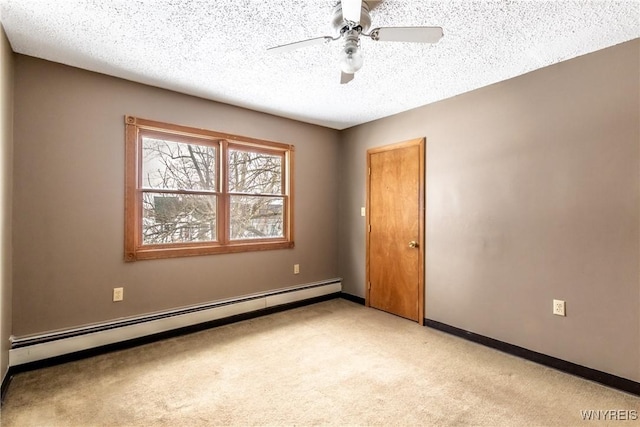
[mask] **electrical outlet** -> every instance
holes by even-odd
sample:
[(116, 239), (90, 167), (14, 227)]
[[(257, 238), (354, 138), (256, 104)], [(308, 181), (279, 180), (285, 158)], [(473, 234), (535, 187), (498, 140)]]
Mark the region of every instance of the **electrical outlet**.
[(116, 302), (123, 301), (123, 287), (119, 287), (117, 288), (113, 288), (113, 302)]
[(300, 268), (299, 264), (294, 264), (293, 270), (294, 274), (299, 274), (300, 272)]
[(565, 301), (561, 300), (555, 300), (554, 298), (553, 303), (553, 314), (556, 315), (562, 316), (566, 316), (566, 311), (565, 313), (566, 305)]

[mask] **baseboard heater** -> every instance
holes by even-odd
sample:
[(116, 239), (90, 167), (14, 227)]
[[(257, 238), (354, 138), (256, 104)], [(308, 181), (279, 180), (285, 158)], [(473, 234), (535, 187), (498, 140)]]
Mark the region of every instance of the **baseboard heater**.
[(9, 366), (14, 367), (70, 354), (159, 334), (249, 313), (259, 313), (272, 308), (289, 305), (332, 295), (339, 295), (342, 289), (341, 279), (333, 279), (325, 281), (279, 289), (274, 291), (246, 296), (146, 315), (128, 318), (77, 328), (20, 338), (13, 337), (9, 354)]

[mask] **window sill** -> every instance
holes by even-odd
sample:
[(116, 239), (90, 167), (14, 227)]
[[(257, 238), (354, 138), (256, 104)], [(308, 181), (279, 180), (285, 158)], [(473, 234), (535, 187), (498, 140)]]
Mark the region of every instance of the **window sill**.
[(134, 252), (125, 253), (125, 262), (132, 262), (140, 260), (159, 259), (193, 256), (198, 256), (219, 254), (269, 250), (286, 249), (294, 248), (294, 242), (290, 241), (258, 242), (236, 243), (228, 245), (213, 245), (207, 244), (196, 246), (191, 245), (182, 247), (167, 247), (145, 246), (139, 248)]

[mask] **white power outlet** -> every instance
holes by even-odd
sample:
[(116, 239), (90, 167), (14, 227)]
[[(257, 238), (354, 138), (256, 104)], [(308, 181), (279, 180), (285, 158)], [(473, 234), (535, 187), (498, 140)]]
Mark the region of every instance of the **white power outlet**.
[(566, 305), (565, 301), (561, 300), (555, 300), (554, 298), (553, 303), (553, 314), (556, 315), (562, 316), (566, 316)]
[(117, 288), (113, 288), (113, 302), (123, 301), (123, 287), (119, 287)]
[(300, 268), (299, 264), (294, 264), (293, 270), (294, 274), (299, 274), (300, 272)]

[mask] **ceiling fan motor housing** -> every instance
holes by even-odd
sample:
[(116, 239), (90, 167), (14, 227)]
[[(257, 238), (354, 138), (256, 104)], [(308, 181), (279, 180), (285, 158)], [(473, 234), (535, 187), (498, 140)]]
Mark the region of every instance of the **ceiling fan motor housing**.
[[(331, 21), (331, 25), (337, 32), (341, 34), (350, 29), (349, 25), (344, 19), (342, 11), (342, 4), (341, 2), (336, 5), (333, 11), (333, 15)], [(361, 27), (361, 32), (365, 32), (369, 29), (371, 24), (370, 9), (369, 5), (364, 1), (362, 1), (361, 15), (360, 20), (358, 26)]]

